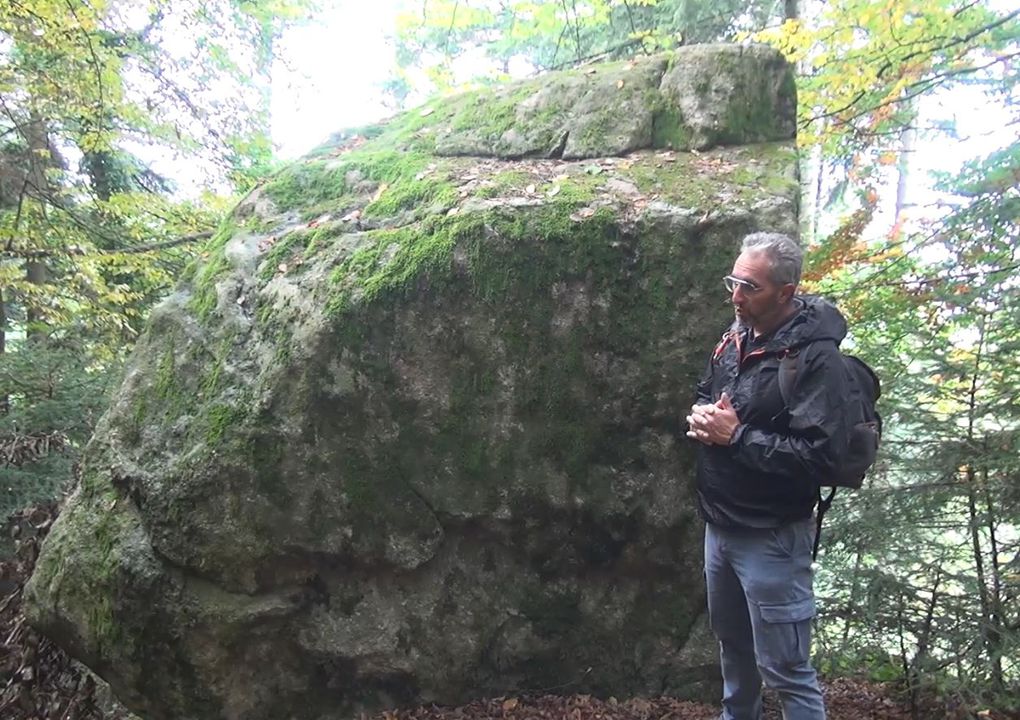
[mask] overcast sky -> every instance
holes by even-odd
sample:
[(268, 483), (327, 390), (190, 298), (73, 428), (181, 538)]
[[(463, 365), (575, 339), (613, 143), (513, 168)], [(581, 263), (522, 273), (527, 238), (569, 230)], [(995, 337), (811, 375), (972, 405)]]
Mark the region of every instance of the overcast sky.
[(388, 114), (382, 103), (381, 85), (395, 65), (393, 49), (386, 36), (394, 31), (396, 8), (395, 0), (335, 0), (322, 5), (335, 5), (334, 9), (324, 12), (310, 24), (289, 31), (279, 44), (277, 52), (288, 61), (277, 63), (273, 72), (272, 134), (283, 158), (295, 158), (307, 152), (335, 131), (379, 120)]

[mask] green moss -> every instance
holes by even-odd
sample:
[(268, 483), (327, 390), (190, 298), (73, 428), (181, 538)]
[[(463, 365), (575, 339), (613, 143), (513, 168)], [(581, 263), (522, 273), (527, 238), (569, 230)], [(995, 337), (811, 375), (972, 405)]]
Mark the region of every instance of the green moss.
[(164, 349), (156, 370), (155, 388), (156, 396), (162, 400), (170, 399), (176, 394), (175, 361), (173, 344), (171, 343)]
[(497, 140), (519, 123), (518, 116), (521, 103), (541, 88), (541, 81), (530, 81), (495, 90), (487, 89), (466, 93), (453, 100), (454, 109), (449, 127), (455, 132), (466, 132), (476, 137)]
[(367, 303), (386, 293), (401, 291), (411, 283), (427, 275), (442, 276), (448, 270), (453, 247), (459, 237), (480, 230), (483, 220), (477, 216), (457, 217), (428, 218), (418, 226), (372, 231), (368, 233), (369, 243), (356, 250), (333, 271), (330, 279), (333, 289), (326, 311), (333, 317), (340, 317), (356, 302)]
[[(414, 209), (424, 213), (432, 206), (453, 204), (457, 192), (447, 176), (455, 161), (439, 161), (432, 156), (416, 150), (403, 149), (383, 144), (388, 135), (376, 142), (369, 142), (336, 158), (307, 160), (288, 166), (267, 184), (264, 191), (280, 205), (298, 212), (302, 220), (309, 221), (327, 216), (335, 220), (359, 208), (364, 217), (392, 217), (405, 210)], [(306, 234), (301, 237), (292, 237), (282, 246), (278, 240), (274, 247), (275, 257), (264, 272), (272, 272), (299, 240), (310, 244), (314, 238)], [(320, 234), (314, 237), (317, 247), (321, 247), (329, 234)], [(334, 232), (342, 231), (342, 223), (335, 223)]]
[(225, 246), (237, 229), (233, 220), (227, 220), (205, 246), (202, 254), (203, 262), (193, 271), (192, 286), (192, 295), (189, 306), (202, 321), (208, 319), (217, 306), (216, 282), (229, 271), (230, 265), (225, 256)]
[(606, 107), (596, 115), (588, 117), (580, 136), (572, 139), (575, 152), (580, 151), (580, 155), (587, 156), (606, 154), (598, 151), (606, 146), (606, 137), (611, 130), (618, 125), (618, 119), (615, 114), (619, 112), (619, 107)]
[(291, 265), (296, 255), (306, 250), (316, 236), (317, 228), (311, 231), (302, 228), (290, 232), (275, 241), (261, 263), (259, 274), (262, 281), (268, 281), (278, 272), (281, 264)]
[(548, 194), (555, 186), (560, 188), (555, 196), (557, 202), (575, 205), (585, 205), (596, 199), (598, 190), (605, 186), (605, 177), (587, 174), (575, 174), (564, 180), (550, 183), (541, 190)]
[(89, 622), (91, 633), (98, 643), (101, 653), (115, 648), (124, 640), (123, 625), (115, 621), (113, 589), (117, 585), (116, 578), (121, 560), (120, 553), (124, 533), (127, 528), (124, 513), (116, 511), (116, 503), (125, 501), (109, 486), (101, 495), (101, 507), (105, 506), (105, 512), (101, 509), (90, 540), (95, 553), (94, 573), (92, 579), (100, 588), (105, 588), (107, 592), (97, 592), (89, 606)]
[(652, 144), (654, 148), (668, 148), (680, 150), (685, 150), (690, 147), (691, 133), (689, 128), (684, 122), (682, 114), (678, 109), (671, 107), (662, 107), (654, 113), (653, 118)]
[[(117, 596), (123, 584), (122, 569), (125, 538), (136, 522), (130, 511), (130, 501), (123, 497), (110, 485), (109, 480), (86, 470), (78, 500), (63, 512), (61, 521), (47, 539), (45, 550), (40, 557), (28, 593), (33, 598), (29, 603), (41, 607), (58, 600), (62, 596), (75, 598), (74, 604), (64, 607), (63, 611), (74, 615), (88, 654), (94, 658), (108, 658), (130, 654), (133, 643), (125, 627), (128, 619), (119, 614)], [(48, 599), (40, 600), (33, 596), (40, 594)]]
[(263, 192), (280, 207), (299, 210), (326, 200), (334, 201), (346, 193), (346, 176), (349, 169), (345, 164), (333, 159), (320, 160), (312, 159), (299, 161), (282, 169), (264, 187)]
[(204, 399), (210, 398), (220, 390), (222, 372), (228, 357), (233, 349), (236, 333), (228, 333), (221, 341), (213, 361), (208, 364), (208, 368), (200, 386), (200, 397)]
[(537, 183), (534, 174), (518, 170), (509, 170), (495, 173), (487, 179), (474, 196), (483, 198), (502, 197), (518, 194), (523, 194), (528, 186)]
[(419, 180), (410, 179), (400, 182), (384, 191), (380, 197), (365, 207), (363, 213), (364, 217), (393, 217), (403, 210), (418, 207), (423, 209), (433, 205), (445, 210), (456, 202), (457, 190), (451, 183), (433, 179)]

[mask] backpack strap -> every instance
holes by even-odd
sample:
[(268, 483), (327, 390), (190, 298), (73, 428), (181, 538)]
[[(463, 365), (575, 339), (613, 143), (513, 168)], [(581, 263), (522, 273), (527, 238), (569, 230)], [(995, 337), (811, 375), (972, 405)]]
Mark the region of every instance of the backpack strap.
[[(801, 348), (787, 348), (781, 355), (778, 376), (779, 389), (784, 405), (789, 406), (798, 372), (799, 360)], [(816, 532), (812, 550), (812, 561), (815, 563), (820, 545), (821, 532), (824, 516), (831, 506), (836, 494), (836, 487), (831, 487), (828, 495), (823, 497), (820, 486), (817, 491)]]
[(788, 348), (781, 354), (778, 375), (778, 380), (781, 397), (784, 404), (788, 409), (789, 407), (798, 371), (798, 359), (800, 355), (800, 348)]
[(836, 494), (837, 487), (832, 487), (826, 498), (822, 496), (821, 487), (817, 491), (818, 500), (816, 518), (816, 534), (812, 550), (812, 561), (817, 561), (817, 555), (820, 544), (820, 539), (823, 520), (825, 514), (829, 509)]

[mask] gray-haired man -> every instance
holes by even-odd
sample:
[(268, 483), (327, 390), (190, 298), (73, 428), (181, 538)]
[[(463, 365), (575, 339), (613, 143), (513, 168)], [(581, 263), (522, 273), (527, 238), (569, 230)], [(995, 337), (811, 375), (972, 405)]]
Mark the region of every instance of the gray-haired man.
[[(706, 522), (705, 564), (710, 622), (720, 644), (724, 720), (759, 720), (762, 682), (779, 693), (786, 720), (823, 720), (826, 714), (816, 675), (809, 659), (811, 620), (815, 612), (811, 564), (814, 529), (812, 517), (819, 489), (847, 449), (848, 428), (842, 407), (847, 389), (844, 367), (837, 346), (846, 333), (846, 323), (835, 307), (820, 298), (796, 295), (803, 255), (797, 243), (782, 234), (758, 233), (747, 236), (730, 275), (724, 278), (737, 318), (715, 349), (688, 419), (688, 436), (699, 442), (698, 495), (701, 514)], [(778, 369), (784, 354), (803, 353), (789, 403), (784, 403), (778, 384)]]

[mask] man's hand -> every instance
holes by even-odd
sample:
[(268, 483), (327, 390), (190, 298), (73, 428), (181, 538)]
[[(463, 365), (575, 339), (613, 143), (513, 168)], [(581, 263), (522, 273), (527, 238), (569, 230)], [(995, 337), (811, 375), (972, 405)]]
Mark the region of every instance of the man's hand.
[(728, 445), (740, 422), (738, 417), (727, 395), (723, 392), (718, 403), (692, 406), (691, 413), (687, 418), (690, 428), (686, 433), (688, 437), (709, 445)]

